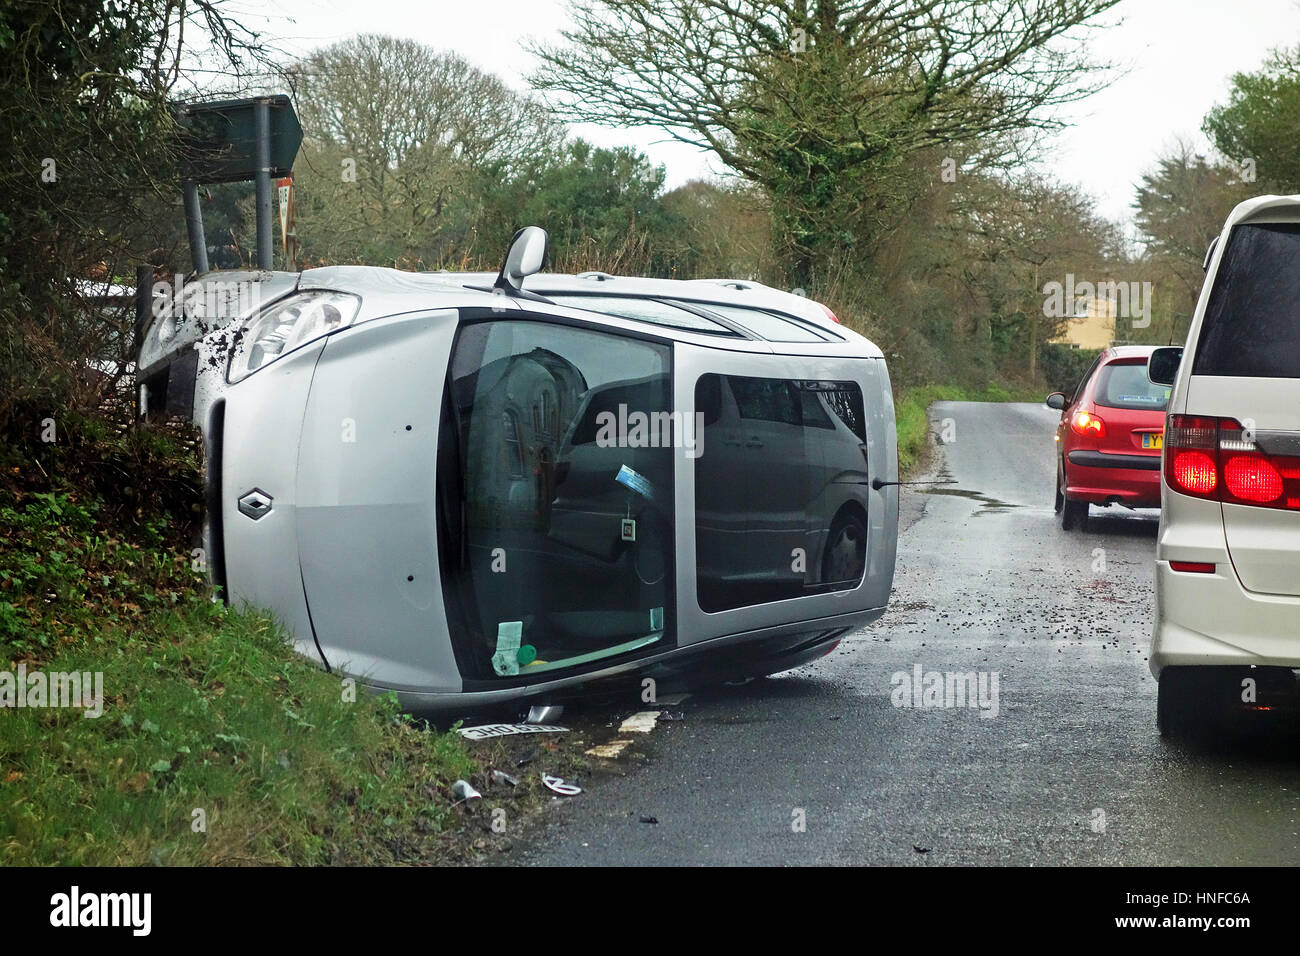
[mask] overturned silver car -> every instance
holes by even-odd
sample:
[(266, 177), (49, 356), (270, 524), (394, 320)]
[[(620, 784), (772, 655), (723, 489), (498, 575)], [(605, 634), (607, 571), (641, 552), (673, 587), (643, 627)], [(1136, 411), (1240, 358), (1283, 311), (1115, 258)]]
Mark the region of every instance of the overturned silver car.
[(541, 273), (546, 234), (530, 228), (517, 235), (501, 274), (406, 273), (383, 268), (333, 267), (294, 273), (207, 273), (157, 313), (144, 334), (139, 365), (141, 408), (192, 416), (206, 435), (209, 493), (207, 545), (211, 577), (228, 601), (271, 609), (292, 635), (300, 652), (377, 690), (394, 690), (409, 710), (443, 710), (567, 694), (617, 675), (697, 679), (775, 673), (827, 653), (845, 633), (882, 615), (893, 583), (897, 526), (897, 455), (892, 394), (883, 354), (812, 301), (746, 281), (692, 282)]

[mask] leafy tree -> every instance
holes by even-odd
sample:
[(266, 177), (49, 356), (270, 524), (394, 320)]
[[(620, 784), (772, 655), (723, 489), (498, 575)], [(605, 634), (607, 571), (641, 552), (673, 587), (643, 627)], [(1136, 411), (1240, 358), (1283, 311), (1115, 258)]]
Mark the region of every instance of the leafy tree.
[(1159, 158), (1153, 170), (1144, 174), (1136, 189), (1135, 216), (1145, 247), (1143, 266), (1156, 289), (1156, 310), (1146, 339), (1160, 343), (1181, 341), (1186, 335), (1204, 277), (1202, 266), (1207, 247), (1220, 230), (1232, 207), (1252, 193), (1253, 187), (1239, 181), (1239, 170), (1225, 163), (1211, 161), (1182, 142), (1174, 150)]
[[(0, 168), (0, 368), (0, 431), (19, 402), (30, 402), (51, 414), (87, 397), (80, 390), (80, 373), (105, 334), (103, 316), (78, 307), (78, 279), (130, 279), (149, 250), (177, 234), (176, 129), (168, 102), (179, 94), (184, 79), (183, 64), (192, 51), (202, 51), (210, 64), (238, 70), (243, 63), (265, 59), (256, 38), (223, 15), (219, 0), (62, 0), (8, 0), (0, 9), (0, 139), (7, 144), (7, 160)], [(130, 341), (130, 321), (109, 330)]]
[[(1249, 179), (1252, 175), (1270, 189), (1286, 193), (1300, 192), (1300, 157), (1295, 146), (1300, 134), (1300, 46), (1294, 49), (1274, 51), (1259, 71), (1234, 74), (1228, 103), (1211, 110), (1204, 120), (1203, 130), (1221, 154)], [(1269, 191), (1256, 187), (1257, 192)]]
[(781, 244), (789, 250), (795, 281), (805, 285), (815, 265), (825, 265), (843, 245), (874, 234), (896, 221), (896, 204), (915, 197), (895, 173), (907, 156), (934, 146), (981, 142), (986, 164), (996, 159), (1007, 135), (1058, 126), (1049, 108), (1087, 94), (1092, 64), (1062, 38), (1113, 6), (1118, 0), (904, 0), (883, 4), (869, 0), (570, 0), (572, 27), (563, 33), (567, 44), (534, 48), (542, 63), (532, 80), (568, 118), (614, 125), (653, 125), (680, 140), (711, 151), (769, 195)]
[(663, 196), (663, 204), (681, 224), (675, 236), (681, 249), (674, 255), (676, 275), (747, 279), (780, 283), (785, 279), (776, 265), (771, 239), (772, 230), (770, 206), (761, 191), (742, 182), (721, 183), (694, 179)]
[(683, 224), (660, 201), (664, 172), (650, 165), (643, 155), (630, 147), (600, 148), (578, 138), (566, 144), (557, 158), (548, 158), (488, 193), (479, 224), (485, 235), (491, 230), (500, 243), (496, 255), (514, 230), (529, 223), (543, 226), (550, 234), (553, 265), (560, 270), (596, 268), (611, 272), (626, 271), (619, 263), (635, 253), (641, 261), (633, 267), (649, 274), (670, 274), (674, 265), (669, 260), (681, 249), (673, 239)]

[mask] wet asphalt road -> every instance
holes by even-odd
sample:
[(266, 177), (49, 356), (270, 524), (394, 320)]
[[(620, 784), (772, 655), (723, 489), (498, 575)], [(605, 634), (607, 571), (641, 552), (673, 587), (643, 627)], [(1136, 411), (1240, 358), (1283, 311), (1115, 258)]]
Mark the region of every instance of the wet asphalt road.
[[(936, 431), (950, 418), (954, 441), (937, 449), (932, 474), (956, 483), (907, 493), (894, 597), (885, 618), (847, 638), (829, 658), (774, 678), (695, 694), (680, 705), (684, 721), (659, 724), (646, 745), (649, 760), (556, 806), (548, 826), (509, 862), (545, 864), (754, 864), (1033, 865), (1294, 864), (1300, 861), (1300, 744), (1294, 729), (1255, 725), (1244, 738), (1191, 745), (1166, 744), (1155, 731), (1155, 684), (1147, 668), (1157, 514), (1094, 509), (1087, 533), (1063, 532), (1052, 511), (1055, 412), (1039, 405), (950, 403), (932, 407)], [(891, 702), (892, 676), (922, 671), (998, 673), (998, 714), (983, 718), (977, 708), (898, 708)], [(807, 828), (794, 832), (800, 809)]]

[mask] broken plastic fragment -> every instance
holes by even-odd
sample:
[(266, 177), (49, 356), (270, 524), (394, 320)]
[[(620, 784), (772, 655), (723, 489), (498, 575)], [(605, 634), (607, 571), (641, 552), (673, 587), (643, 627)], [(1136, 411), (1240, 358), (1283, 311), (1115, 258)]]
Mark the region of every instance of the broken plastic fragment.
[(549, 789), (558, 794), (565, 796), (571, 796), (579, 794), (582, 792), (581, 788), (574, 784), (568, 783), (561, 778), (547, 774), (543, 774), (542, 777), (543, 784)]
[(546, 723), (557, 720), (562, 716), (564, 707), (559, 705), (532, 705), (529, 711), (525, 723)]
[(462, 779), (456, 781), (452, 786), (452, 793), (456, 797), (458, 802), (481, 798), (481, 794), (471, 785), (466, 781)]
[(493, 783), (507, 785), (511, 787), (515, 787), (519, 784), (517, 778), (502, 771), (494, 769), (490, 771), (490, 776)]
[(619, 728), (619, 733), (650, 733), (654, 728), (659, 717), (660, 711), (643, 711), (635, 714), (624, 720)]
[(588, 755), (606, 759), (613, 759), (619, 757), (625, 748), (633, 742), (629, 739), (616, 739), (608, 743), (590, 748), (584, 752)]

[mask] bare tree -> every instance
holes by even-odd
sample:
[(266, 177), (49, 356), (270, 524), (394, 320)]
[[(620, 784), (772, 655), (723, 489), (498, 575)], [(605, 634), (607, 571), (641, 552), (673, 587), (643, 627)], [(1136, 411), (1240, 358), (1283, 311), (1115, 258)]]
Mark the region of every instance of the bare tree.
[(314, 204), (305, 194), (298, 227), (306, 243), (331, 258), (366, 258), (376, 247), (362, 240), (380, 238), (389, 242), (390, 255), (426, 255), (448, 201), (476, 175), (504, 177), (521, 168), (525, 159), (557, 149), (565, 133), (547, 109), (457, 56), (405, 39), (368, 33), (312, 53), (289, 70), (306, 139), (301, 165), (303, 190), (316, 192)]

